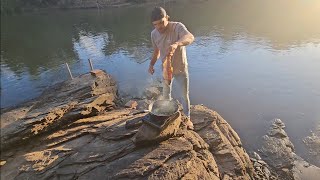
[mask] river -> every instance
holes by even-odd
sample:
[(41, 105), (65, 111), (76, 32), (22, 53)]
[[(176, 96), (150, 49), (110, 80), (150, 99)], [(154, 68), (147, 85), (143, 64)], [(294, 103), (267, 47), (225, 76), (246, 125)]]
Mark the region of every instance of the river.
[[(255, 1), (251, 0), (237, 1), (226, 1), (211, 0), (195, 3), (181, 3), (168, 2), (163, 4), (173, 21), (182, 21), (195, 36), (195, 42), (187, 47), (190, 77), (190, 92), (191, 104), (203, 104), (218, 111), (232, 126), (239, 134), (245, 147), (250, 150), (257, 150), (261, 136), (265, 134), (272, 119), (279, 118), (286, 123), (286, 130), (296, 149), (297, 154), (314, 163), (308, 153), (302, 141), (320, 122), (320, 2), (316, 0), (301, 1), (295, 0), (273, 1)], [(122, 95), (128, 94), (139, 97), (145, 86), (161, 78), (159, 62), (157, 63), (156, 75), (152, 76), (146, 73), (152, 51), (150, 40), (150, 33), (153, 28), (150, 22), (151, 6), (138, 6), (109, 9), (97, 9), (58, 11), (51, 11), (1, 17), (1, 108), (9, 107), (36, 97), (50, 85), (70, 78), (64, 63), (68, 63), (74, 76), (84, 73), (89, 71), (88, 58), (92, 59), (94, 68), (105, 70), (116, 78)]]

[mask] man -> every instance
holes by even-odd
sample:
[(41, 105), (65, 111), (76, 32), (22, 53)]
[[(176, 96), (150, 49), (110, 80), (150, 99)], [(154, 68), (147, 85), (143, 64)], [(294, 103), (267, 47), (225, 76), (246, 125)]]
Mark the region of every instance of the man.
[[(152, 12), (151, 17), (152, 24), (155, 28), (151, 33), (151, 39), (154, 50), (150, 64), (149, 69), (149, 73), (152, 74), (155, 72), (154, 65), (159, 58), (159, 56), (163, 63), (168, 56), (172, 57), (172, 61), (173, 73), (172, 71), (174, 85), (179, 87), (181, 92), (182, 100), (182, 104), (184, 112), (188, 119), (186, 122), (186, 124), (189, 129), (193, 129), (193, 125), (190, 119), (190, 111), (189, 88), (189, 83), (188, 66), (185, 46), (189, 45), (194, 41), (194, 37), (187, 29), (182, 23), (169, 21), (169, 17), (166, 12), (162, 7), (155, 7)], [(165, 99), (171, 99), (171, 95), (172, 85), (171, 81), (164, 80), (163, 85), (163, 95)]]

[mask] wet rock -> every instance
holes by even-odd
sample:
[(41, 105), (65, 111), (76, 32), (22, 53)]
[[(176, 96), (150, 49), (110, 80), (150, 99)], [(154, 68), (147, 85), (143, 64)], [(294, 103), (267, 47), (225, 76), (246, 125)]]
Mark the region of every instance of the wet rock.
[(274, 119), (272, 124), (267, 134), (268, 135), (263, 136), (262, 139), (262, 147), (259, 151), (263, 157), (264, 160), (282, 177), (286, 177), (287, 179), (291, 179), (293, 178), (293, 174), (289, 171), (285, 171), (285, 169), (291, 169), (294, 165), (294, 152), (293, 154), (294, 149), (293, 145), (286, 134), (283, 129), (285, 126), (283, 122), (279, 119)]
[(294, 163), (294, 155), (291, 147), (290, 147), (292, 143), (287, 139), (283, 139), (272, 137), (266, 135), (264, 136), (263, 137), (263, 145), (260, 152), (262, 152), (265, 161), (276, 169), (284, 169), (282, 168), (290, 169), (293, 167)]
[(294, 163), (293, 151), (294, 151), (293, 145), (287, 136), (283, 136), (275, 135), (276, 134), (270, 132), (282, 132), (282, 127), (285, 127), (284, 123), (280, 120), (279, 119), (275, 119), (268, 132), (268, 135), (263, 136), (262, 139), (262, 147), (260, 151), (265, 158), (264, 159), (267, 163), (278, 169), (287, 168), (292, 168)]
[[(300, 157), (296, 155), (294, 151), (294, 147), (292, 143), (284, 130), (285, 124), (279, 119), (275, 119), (268, 132), (266, 135), (262, 137), (263, 143), (262, 148), (259, 150), (262, 154), (265, 161), (275, 170), (278, 175), (280, 179), (317, 179), (320, 175), (320, 168), (313, 165), (310, 165), (306, 162)], [(304, 165), (308, 164), (308, 166)]]

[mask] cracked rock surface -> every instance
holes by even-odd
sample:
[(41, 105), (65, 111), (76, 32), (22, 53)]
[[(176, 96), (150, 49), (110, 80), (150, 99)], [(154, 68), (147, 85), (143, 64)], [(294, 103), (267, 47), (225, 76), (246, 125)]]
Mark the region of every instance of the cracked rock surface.
[(37, 99), (15, 108), (7, 110), (1, 115), (1, 143), (3, 143), (1, 157), (1, 179), (147, 179), (206, 179), (210, 180), (219, 179), (254, 179), (257, 175), (252, 162), (242, 145), (240, 138), (228, 123), (216, 112), (201, 105), (191, 106), (191, 118), (195, 126), (195, 131), (187, 130), (183, 123), (173, 123), (172, 128), (178, 129), (173, 135), (160, 142), (137, 146), (133, 140), (138, 131), (143, 127), (141, 121), (148, 113), (143, 111), (138, 113), (133, 110), (118, 106), (116, 102), (117, 96), (116, 82), (107, 74), (103, 73), (96, 77), (89, 74), (83, 75), (72, 80), (54, 86)]

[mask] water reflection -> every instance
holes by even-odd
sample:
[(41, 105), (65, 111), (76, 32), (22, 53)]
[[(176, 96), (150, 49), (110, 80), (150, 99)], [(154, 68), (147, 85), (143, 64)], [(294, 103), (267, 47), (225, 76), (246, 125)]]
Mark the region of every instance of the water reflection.
[(3, 58), (1, 58), (1, 64), (3, 64), (18, 75), (25, 71), (32, 75), (39, 75), (42, 69), (50, 69), (51, 67), (59, 65), (69, 59), (75, 59), (74, 55), (71, 53), (73, 44), (71, 40), (72, 34), (71, 29), (66, 28), (66, 23), (58, 21), (54, 23), (50, 17), (42, 16), (36, 15), (38, 16), (8, 17), (4, 17), (1, 22), (2, 23), (1, 28), (1, 47)]
[[(108, 46), (103, 47), (104, 55), (111, 55), (120, 50), (124, 50), (138, 58), (138, 62), (143, 62), (146, 56), (142, 56), (150, 46), (149, 35), (152, 28), (149, 21), (150, 9), (142, 7), (138, 8), (131, 8), (95, 11), (56, 12), (42, 15), (31, 15), (2, 18), (1, 35), (2, 55), (1, 62), (17, 74), (23, 72), (25, 67), (30, 74), (40, 74), (42, 69), (49, 69), (62, 63), (71, 61), (78, 58), (73, 51), (74, 43), (80, 41), (82, 36), (96, 37), (107, 33)], [(179, 5), (171, 3), (167, 5), (168, 11), (174, 20), (183, 21), (197, 37), (213, 37), (217, 36), (221, 38), (221, 54), (228, 50), (228, 46), (240, 36), (257, 43), (262, 40), (269, 43), (274, 50), (283, 50), (309, 42), (319, 42), (320, 32), (320, 25), (317, 21), (320, 17), (320, 3), (311, 0), (307, 2), (301, 1), (283, 1), (279, 2), (271, 1), (240, 1), (209, 1), (204, 3)]]
[[(90, 34), (80, 36), (78, 41), (74, 40), (74, 48), (79, 55), (80, 59), (87, 59), (91, 58), (96, 59), (103, 59), (105, 56), (103, 49), (105, 47), (109, 44), (109, 40), (108, 35), (106, 32), (105, 34), (97, 35), (94, 36)], [(86, 55), (86, 57), (83, 56)], [(86, 33), (81, 33), (84, 34)]]

